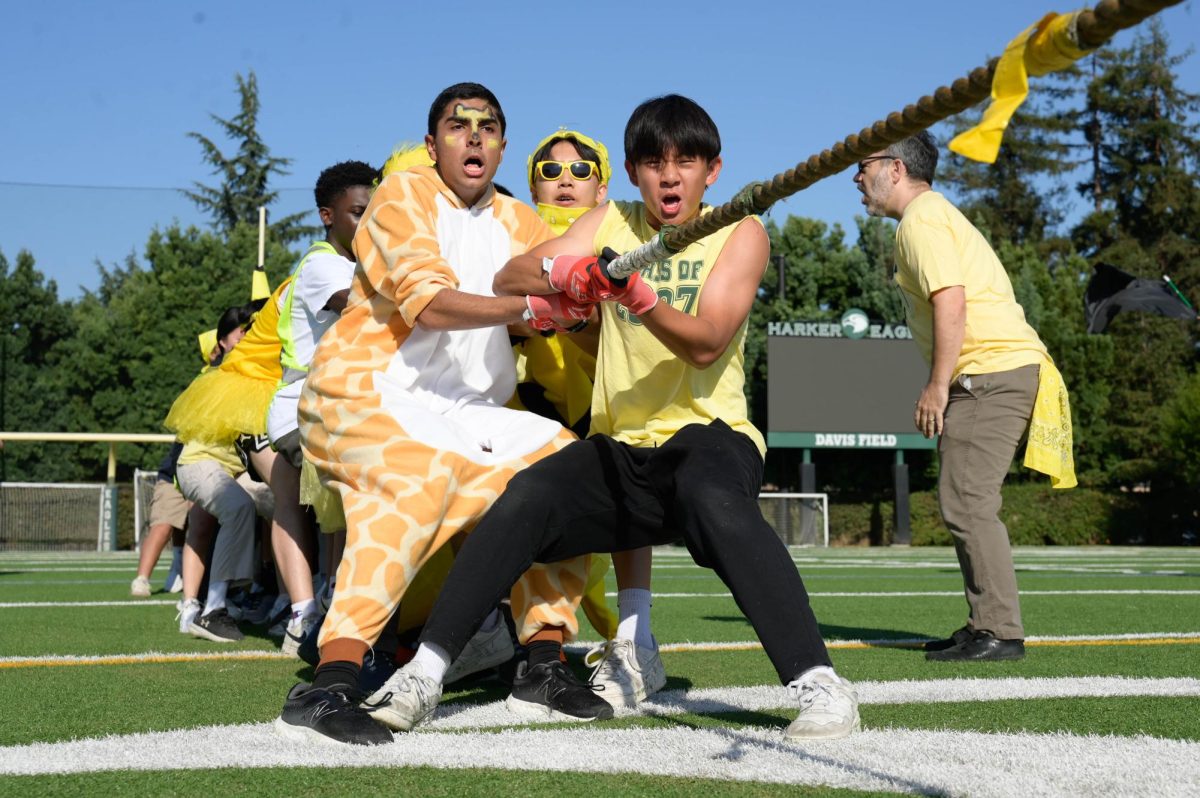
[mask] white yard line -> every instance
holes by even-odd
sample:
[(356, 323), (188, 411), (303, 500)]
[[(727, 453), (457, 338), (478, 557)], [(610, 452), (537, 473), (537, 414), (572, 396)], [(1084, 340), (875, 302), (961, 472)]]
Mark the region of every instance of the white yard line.
[[(1057, 678), (1026, 678), (918, 680), (853, 683), (862, 705), (873, 705), (951, 703), (1060, 698), (1137, 696), (1200, 697), (1200, 678), (1061, 677)], [(670, 716), (682, 714), (705, 714), (794, 709), (797, 705), (782, 685), (662, 691), (643, 702), (640, 711), (618, 709), (617, 716)], [(503, 701), (484, 704), (450, 704), (440, 708), (429, 729), (485, 729), (515, 724)]]
[(1013, 734), (873, 728), (839, 741), (797, 744), (782, 741), (779, 728), (690, 729), (685, 727), (611, 729), (602, 727), (445, 732), (431, 730), (399, 736), (390, 746), (362, 748), (317, 742), (293, 742), (279, 738), (270, 724), (261, 723), (142, 734), (0, 748), (0, 774), (38, 774), (110, 771), (208, 768), (303, 767), (366, 767), (513, 768), (537, 751), (536, 769), (564, 772), (635, 773), (668, 777), (684, 775), (712, 779), (810, 785), (923, 794), (963, 794), (980, 796), (1081, 795), (1169, 796), (1194, 794), (1200, 779), (1200, 743), (1142, 737), (1081, 736), (1065, 733)]

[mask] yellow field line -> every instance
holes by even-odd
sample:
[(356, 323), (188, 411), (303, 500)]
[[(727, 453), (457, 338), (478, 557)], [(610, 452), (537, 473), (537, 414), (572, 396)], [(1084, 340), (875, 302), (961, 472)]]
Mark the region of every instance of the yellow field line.
[[(35, 657), (0, 660), (0, 669), (105, 665), (164, 664), (210, 661), (291, 661), (299, 663), (295, 658), (278, 651), (235, 651), (231, 652), (207, 652), (170, 654), (114, 655), (107, 656), (39, 658)], [(1026, 647), (1075, 647), (1194, 645), (1200, 644), (1200, 636), (1120, 639), (1104, 638), (1078, 638), (1059, 640), (1026, 640)], [(664, 653), (677, 653), (762, 650), (761, 644), (756, 642), (739, 643), (694, 643), (662, 644), (659, 649)], [(877, 648), (921, 649), (925, 640), (875, 640), (871, 641), (829, 641), (826, 648), (836, 650), (863, 650)]]
[[(1200, 644), (1200, 637), (1188, 638), (1159, 637), (1138, 639), (1097, 639), (1041, 640), (1025, 641), (1025, 647), (1118, 646), (1189, 645)], [(926, 641), (906, 640), (894, 641), (879, 640), (875, 641), (827, 641), (826, 648), (833, 650), (863, 650), (875, 648), (921, 649)], [(672, 653), (761, 650), (762, 644), (751, 642), (728, 644), (664, 644), (659, 647), (661, 652)]]

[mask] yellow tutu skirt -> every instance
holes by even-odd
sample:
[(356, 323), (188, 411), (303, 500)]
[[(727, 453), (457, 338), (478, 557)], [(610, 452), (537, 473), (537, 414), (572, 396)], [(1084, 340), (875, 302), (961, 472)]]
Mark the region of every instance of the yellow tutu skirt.
[(200, 374), (174, 402), (163, 425), (184, 442), (192, 441), (223, 445), (231, 443), (241, 434), (261, 435), (266, 433), (266, 414), (276, 389), (276, 382), (256, 379), (231, 371), (212, 369)]

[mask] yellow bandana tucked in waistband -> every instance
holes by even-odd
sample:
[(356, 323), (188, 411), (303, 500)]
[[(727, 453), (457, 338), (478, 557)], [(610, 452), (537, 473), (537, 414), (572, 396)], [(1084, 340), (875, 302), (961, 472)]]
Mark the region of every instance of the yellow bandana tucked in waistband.
[(1031, 419), (1024, 463), (1025, 467), (1050, 475), (1052, 488), (1064, 489), (1077, 486), (1073, 457), (1073, 432), (1068, 393), (1061, 374), (1048, 357), (1040, 366), (1038, 390)]

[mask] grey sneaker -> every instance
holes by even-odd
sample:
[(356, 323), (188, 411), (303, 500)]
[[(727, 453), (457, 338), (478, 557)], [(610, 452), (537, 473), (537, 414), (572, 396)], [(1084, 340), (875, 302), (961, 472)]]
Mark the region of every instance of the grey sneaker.
[(201, 612), (202, 606), (198, 600), (194, 599), (181, 600), (177, 605), (178, 612), (176, 618), (179, 625), (179, 632), (182, 634), (189, 634), (191, 625)]
[(149, 579), (138, 575), (131, 583), (130, 592), (131, 596), (136, 597), (150, 597), (152, 590)]
[(287, 625), (281, 647), (282, 653), (293, 656), (298, 656), (299, 649), (304, 639), (311, 634), (316, 634), (320, 623), (324, 617), (316, 614), (310, 614), (302, 616), (293, 616)]
[(585, 664), (594, 668), (589, 682), (598, 689), (598, 695), (612, 706), (631, 708), (665, 686), (666, 676), (657, 648), (649, 649), (638, 646), (631, 640), (611, 640), (594, 647), (585, 657)]
[(442, 690), (441, 685), (426, 676), (424, 670), (418, 663), (411, 662), (395, 672), (374, 694), (362, 704), (372, 718), (397, 731), (409, 731), (432, 715), (440, 700)]
[(860, 720), (857, 695), (850, 683), (829, 671), (822, 671), (799, 678), (786, 686), (790, 694), (800, 702), (800, 712), (783, 734), (789, 740), (835, 739), (843, 738), (860, 729)]
[(444, 683), (449, 684), (476, 673), (496, 667), (512, 659), (516, 653), (507, 626), (502, 622), (497, 622), (492, 630), (485, 632), (480, 630), (469, 640), (459, 656), (451, 665), (445, 674)]
[(244, 639), (244, 635), (238, 627), (226, 608), (222, 607), (199, 617), (192, 621), (188, 631), (195, 637), (202, 638), (221, 643), (236, 642)]

